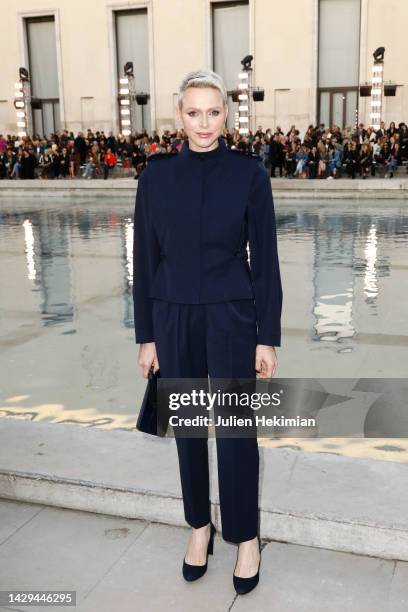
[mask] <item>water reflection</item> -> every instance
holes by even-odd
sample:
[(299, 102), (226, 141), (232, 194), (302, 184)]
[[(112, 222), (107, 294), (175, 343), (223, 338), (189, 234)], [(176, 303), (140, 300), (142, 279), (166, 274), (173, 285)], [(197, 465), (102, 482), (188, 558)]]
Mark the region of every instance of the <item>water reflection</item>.
[[(297, 292), (307, 291), (308, 282), (314, 288), (310, 305), (311, 321), (309, 337), (311, 341), (323, 342), (341, 352), (351, 352), (356, 344), (356, 335), (369, 318), (376, 318), (384, 314), (379, 303), (380, 292), (386, 290), (380, 279), (391, 276), (391, 257), (396, 256), (407, 264), (407, 256), (401, 251), (407, 247), (408, 215), (397, 205), (390, 203), (383, 207), (377, 202), (368, 212), (366, 206), (362, 211), (356, 203), (356, 210), (350, 207), (342, 211), (342, 204), (329, 203), (326, 208), (303, 202), (302, 208), (310, 205), (311, 211), (305, 210), (291, 214), (284, 211), (285, 203), (280, 209), (282, 213), (278, 216), (280, 255), (290, 253), (291, 243), (306, 245), (306, 257), (310, 263), (303, 286), (298, 287)], [(291, 282), (286, 275), (286, 284)], [(286, 302), (286, 308), (292, 307)]]
[[(277, 213), (278, 232), (284, 284), (291, 282), (284, 270), (285, 249), (290, 249), (290, 242), (303, 242), (311, 255), (310, 278), (314, 291), (310, 308), (312, 319), (310, 340), (339, 344), (339, 348), (352, 347), (357, 328), (356, 305), (365, 304), (364, 316), (377, 317), (381, 278), (390, 275), (390, 250), (406, 245), (408, 218), (403, 210), (384, 210), (379, 214), (377, 205), (370, 212), (342, 211), (340, 206), (332, 213), (333, 203), (326, 209), (304, 210), (292, 214), (283, 204)], [(132, 269), (133, 220), (129, 208), (119, 207), (114, 212), (101, 203), (102, 211), (76, 207), (73, 211), (65, 200), (60, 205), (21, 212), (3, 212), (0, 216), (0, 237), (3, 252), (11, 245), (15, 257), (25, 252), (25, 270), (19, 269), (9, 285), (9, 290), (14, 291), (17, 304), (21, 297), (22, 273), (30, 282), (31, 291), (38, 293), (37, 307), (44, 327), (75, 321), (74, 262), (79, 243), (86, 243), (88, 247), (82, 248), (81, 265), (86, 266), (95, 255), (93, 245), (99, 242), (114, 243), (122, 271), (123, 282), (121, 296), (121, 324), (128, 328), (133, 328)], [(7, 281), (7, 270), (3, 269), (3, 277)], [(103, 271), (98, 278), (103, 283)], [(103, 259), (98, 262), (103, 268)], [(305, 286), (310, 280), (305, 278)]]
[(364, 291), (367, 303), (375, 304), (376, 297), (378, 296), (378, 282), (376, 266), (378, 255), (378, 241), (376, 228), (373, 224), (369, 230), (366, 240), (366, 245), (364, 251), (366, 262), (364, 280)]
[[(73, 212), (66, 211), (66, 203), (62, 203), (60, 208), (53, 208), (23, 212), (1, 212), (0, 217), (0, 241), (3, 241), (3, 253), (7, 245), (13, 244), (13, 254), (25, 253), (25, 276), (31, 283), (31, 290), (39, 295), (37, 306), (44, 326), (61, 324), (74, 320), (75, 298), (74, 294), (73, 263), (77, 243), (84, 242), (93, 243), (102, 240), (118, 242), (119, 257), (123, 266), (123, 317), (122, 322), (126, 327), (133, 328), (132, 273), (133, 230), (133, 218), (123, 212), (119, 213), (110, 211), (98, 212), (80, 209)], [(16, 285), (16, 301), (20, 300), (18, 285), (19, 279), (14, 277), (12, 284)], [(89, 260), (94, 256), (91, 246), (88, 251)], [(3, 276), (8, 271), (3, 270)]]
[[(26, 276), (31, 284), (31, 291), (39, 293), (38, 307), (44, 326), (52, 325), (73, 320), (74, 310), (72, 289), (70, 245), (70, 229), (72, 225), (72, 220), (58, 210), (45, 210), (36, 212), (20, 213), (10, 213), (2, 215), (0, 219), (0, 234), (12, 241), (15, 250), (24, 252), (26, 261)], [(18, 292), (19, 279), (14, 277), (13, 282)], [(16, 304), (18, 299), (16, 293)]]
[(123, 324), (127, 327), (133, 328), (134, 324), (132, 288), (133, 284), (133, 218), (125, 217), (123, 220), (123, 232), (121, 232), (122, 243), (121, 246), (121, 255), (124, 274), (124, 286), (125, 290), (123, 304), (124, 302), (124, 309)]
[[(138, 369), (133, 327), (132, 270), (133, 229), (133, 197), (114, 202), (65, 198), (60, 200), (0, 203), (0, 268), (1, 286), (0, 309), (1, 392), (0, 415), (36, 420), (56, 418), (60, 422), (80, 422), (89, 426), (133, 427), (145, 384)], [(284, 297), (282, 358), (280, 376), (323, 376), (330, 362), (339, 376), (351, 376), (359, 366), (359, 376), (374, 376), (373, 362), (369, 360), (374, 349), (391, 348), (387, 358), (381, 355), (383, 375), (399, 376), (394, 363), (402, 363), (408, 343), (403, 289), (408, 262), (407, 248), (408, 215), (398, 202), (386, 201), (351, 205), (347, 202), (283, 201), (276, 207)], [(304, 368), (312, 350), (316, 352), (309, 361), (315, 369), (305, 375)], [(356, 356), (357, 348), (369, 346), (369, 352)], [(15, 402), (10, 399), (24, 395), (25, 399)], [(298, 342), (295, 349), (289, 346), (292, 340)], [(284, 362), (285, 350), (290, 352)]]

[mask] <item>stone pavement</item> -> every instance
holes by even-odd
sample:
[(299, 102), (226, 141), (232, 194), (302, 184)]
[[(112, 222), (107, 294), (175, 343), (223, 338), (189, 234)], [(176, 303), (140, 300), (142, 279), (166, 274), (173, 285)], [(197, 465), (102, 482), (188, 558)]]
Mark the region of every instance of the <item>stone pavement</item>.
[[(237, 612), (249, 610), (253, 612), (405, 612), (408, 608), (408, 563), (277, 542), (263, 542), (260, 582), (254, 591), (244, 596), (236, 595), (232, 582), (232, 574), (236, 557), (236, 546), (224, 541), (218, 531), (215, 541), (214, 555), (209, 557), (207, 574), (195, 583), (186, 583), (180, 572), (189, 534), (189, 529), (164, 524), (0, 499), (0, 590), (76, 590), (76, 601), (76, 612), (115, 612), (142, 611), (153, 612), (188, 611)], [(35, 606), (32, 610), (62, 610), (54, 606)], [(28, 610), (28, 607), (0, 607), (0, 610)]]
[[(181, 527), (185, 526), (175, 438), (158, 438), (135, 431), (105, 430), (66, 423), (49, 423), (9, 418), (0, 420), (0, 498), (61, 507), (163, 523)], [(260, 534), (262, 538), (356, 554), (375, 556), (383, 559), (408, 561), (408, 473), (407, 464), (339, 456), (329, 453), (312, 453), (286, 448), (271, 448), (260, 446)], [(210, 491), (213, 520), (218, 529), (221, 525), (215, 440), (209, 438)]]

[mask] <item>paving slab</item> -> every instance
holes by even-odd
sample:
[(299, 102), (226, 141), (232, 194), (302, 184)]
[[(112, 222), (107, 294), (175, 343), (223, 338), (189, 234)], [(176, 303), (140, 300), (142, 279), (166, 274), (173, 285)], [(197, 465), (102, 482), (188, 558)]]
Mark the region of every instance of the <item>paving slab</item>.
[[(36, 511), (32, 518), (0, 544), (0, 563), (1, 567), (0, 582), (1, 590), (75, 590), (79, 599), (83, 598), (106, 573), (147, 526), (145, 522), (85, 512), (80, 512), (51, 507), (38, 506), (32, 506)], [(45, 607), (45, 609), (61, 609), (56, 606)]]
[(23, 503), (17, 504), (13, 501), (2, 499), (0, 505), (0, 542), (4, 542), (34, 517), (43, 507), (36, 504), (27, 504)]
[[(220, 533), (215, 534), (214, 555), (209, 557), (207, 573), (198, 581), (190, 584), (183, 580), (181, 569), (189, 535), (188, 528), (26, 503), (0, 500), (0, 511), (9, 536), (0, 540), (0, 590), (31, 589), (76, 590), (78, 612), (101, 612), (147, 610), (151, 612), (173, 611), (188, 612), (192, 610), (222, 612), (250, 610), (256, 612), (275, 610), (281, 612), (400, 612), (407, 610), (408, 594), (408, 563), (279, 542), (263, 542), (260, 582), (254, 591), (244, 596), (237, 595), (233, 587), (232, 574), (236, 558), (237, 546), (223, 540)], [(13, 516), (31, 515), (31, 519), (17, 528)], [(35, 606), (35, 611), (44, 612), (60, 609), (56, 606)], [(0, 610), (23, 610), (28, 608), (2, 606)]]
[[(250, 609), (259, 612), (274, 610), (281, 612), (384, 612), (391, 610), (388, 605), (388, 596), (392, 581), (395, 565), (392, 561), (307, 547), (276, 543), (271, 543), (265, 547), (262, 553), (262, 577), (257, 588), (244, 598), (238, 597), (233, 607), (234, 612), (239, 612)], [(406, 584), (405, 594), (408, 589)]]

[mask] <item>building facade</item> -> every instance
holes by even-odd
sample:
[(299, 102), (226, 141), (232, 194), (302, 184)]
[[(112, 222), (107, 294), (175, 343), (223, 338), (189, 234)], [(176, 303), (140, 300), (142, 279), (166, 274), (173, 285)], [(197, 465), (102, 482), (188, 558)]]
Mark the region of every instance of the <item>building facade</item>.
[(28, 132), (49, 136), (52, 131), (65, 128), (76, 132), (88, 129), (120, 132), (120, 81), (126, 64), (133, 63), (133, 91), (144, 104), (131, 99), (132, 129), (174, 129), (178, 127), (175, 108), (179, 83), (186, 73), (196, 68), (212, 68), (224, 77), (229, 93), (229, 127), (234, 126), (237, 103), (233, 100), (243, 57), (253, 55), (251, 77), (252, 85), (264, 89), (263, 101), (253, 102), (250, 128), (279, 126), (286, 132), (293, 123), (303, 132), (310, 123), (338, 124), (341, 128), (359, 122), (371, 124), (371, 97), (361, 97), (360, 86), (371, 82), (374, 50), (385, 46), (383, 80), (395, 84), (395, 95), (382, 98), (381, 120), (399, 122), (408, 120), (408, 63), (406, 59), (405, 41), (408, 6), (407, 0), (177, 0), (87, 0), (3, 0), (1, 24), (0, 133), (15, 134), (19, 132), (14, 101), (20, 68), (25, 68), (29, 78), (27, 104)]

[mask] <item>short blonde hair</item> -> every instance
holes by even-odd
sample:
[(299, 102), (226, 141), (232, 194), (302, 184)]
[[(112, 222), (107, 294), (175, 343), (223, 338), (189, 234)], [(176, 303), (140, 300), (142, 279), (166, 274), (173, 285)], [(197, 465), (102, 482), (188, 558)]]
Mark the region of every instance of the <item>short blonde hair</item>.
[(213, 71), (209, 70), (196, 70), (187, 74), (180, 84), (178, 95), (178, 105), (180, 110), (182, 107), (182, 103), (185, 91), (189, 87), (195, 87), (199, 88), (210, 87), (219, 91), (222, 96), (224, 106), (227, 106), (227, 89), (221, 76)]

